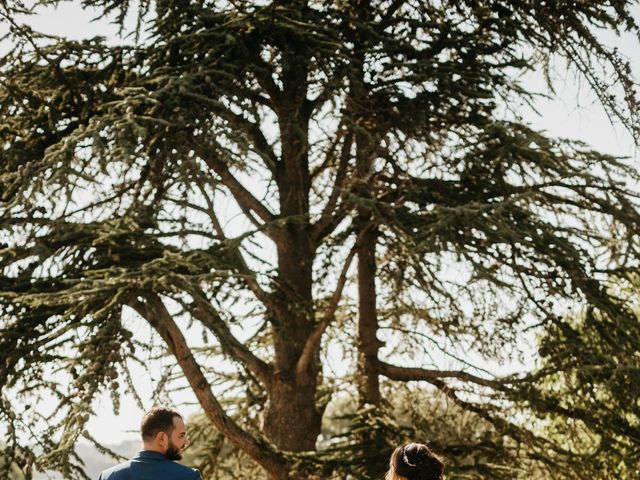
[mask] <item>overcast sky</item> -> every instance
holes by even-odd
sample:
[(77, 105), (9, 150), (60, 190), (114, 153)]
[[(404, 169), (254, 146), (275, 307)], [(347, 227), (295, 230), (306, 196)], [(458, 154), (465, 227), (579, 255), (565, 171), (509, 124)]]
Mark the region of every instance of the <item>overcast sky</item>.
[[(551, 100), (538, 103), (539, 115), (528, 109), (520, 110), (524, 120), (536, 128), (541, 129), (554, 136), (583, 140), (598, 150), (613, 154), (635, 157), (636, 153), (630, 135), (620, 127), (614, 129), (604, 112), (586, 86), (581, 86), (573, 79), (569, 78), (557, 84), (557, 96)], [(31, 25), (37, 30), (47, 33), (77, 39), (98, 35), (107, 37), (110, 42), (118, 42), (117, 27), (106, 22), (91, 22), (93, 16), (79, 7), (80, 2), (61, 3), (57, 9), (49, 8), (30, 20)], [(96, 410), (100, 414), (89, 422), (89, 429), (98, 440), (108, 443), (116, 443), (123, 439), (137, 437), (136, 433), (142, 412), (131, 400), (123, 400), (121, 414), (115, 417), (112, 412), (110, 399), (106, 396), (96, 402)], [(633, 38), (614, 39), (611, 35), (602, 35), (606, 40), (615, 42), (624, 54), (636, 56), (631, 58), (637, 74), (640, 66), (640, 49)], [(535, 74), (527, 78), (526, 85), (538, 91), (547, 93), (541, 75)], [(149, 393), (152, 383), (147, 379), (141, 378), (139, 384), (142, 388), (142, 393)], [(186, 407), (185, 414), (194, 411), (195, 407)]]

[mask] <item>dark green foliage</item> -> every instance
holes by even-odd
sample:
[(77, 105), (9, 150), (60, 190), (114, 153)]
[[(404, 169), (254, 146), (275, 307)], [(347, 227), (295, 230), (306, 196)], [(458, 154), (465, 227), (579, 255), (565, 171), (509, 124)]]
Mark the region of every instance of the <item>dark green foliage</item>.
[[(119, 24), (125, 36), (120, 45), (98, 38), (76, 41), (42, 35), (19, 23), (18, 17), (61, 2), (42, 0), (32, 3), (0, 1), (0, 20), (13, 47), (0, 61), (0, 419), (9, 426), (5, 467), (20, 459), (26, 468), (57, 469), (69, 478), (83, 476), (73, 448), (93, 412), (92, 399), (109, 391), (117, 411), (122, 392), (136, 393), (129, 367), (173, 352), (182, 374), (170, 370), (157, 387), (165, 394), (184, 373), (211, 423), (198, 422), (196, 460), (210, 479), (232, 476), (234, 462), (255, 476), (258, 462), (278, 480), (294, 474), (377, 479), (393, 446), (408, 437), (430, 441), (449, 458), (451, 478), (636, 478), (640, 452), (638, 403), (640, 326), (632, 297), (620, 294), (621, 283), (635, 281), (640, 257), (639, 174), (631, 161), (595, 152), (581, 142), (550, 138), (504, 112), (537, 99), (517, 79), (527, 71), (550, 72), (558, 60), (590, 85), (608, 114), (637, 136), (640, 118), (630, 67), (617, 52), (600, 41), (599, 30), (638, 33), (632, 1), (580, 2), (531, 0), (391, 1), (289, 1), (257, 2), (84, 0), (82, 6)], [(332, 395), (351, 391), (365, 375), (384, 377), (381, 403), (361, 396), (348, 410), (347, 429), (322, 438), (320, 451), (298, 451), (313, 446)], [(365, 333), (362, 307), (350, 297), (356, 285), (377, 304)], [(347, 266), (368, 247), (376, 255), (370, 279)], [(217, 382), (226, 386), (220, 401), (232, 415), (223, 418), (204, 394)], [(136, 315), (163, 338), (135, 335)], [(516, 365), (520, 359), (524, 372), (507, 376), (496, 374), (495, 365)], [(342, 351), (342, 372), (329, 372), (328, 352)], [(428, 382), (429, 388), (402, 387), (402, 401), (394, 399), (398, 382)], [(30, 437), (45, 453), (36, 459), (23, 439)], [(189, 332), (185, 351), (174, 328)], [(124, 24), (128, 14), (138, 19), (131, 33)], [(27, 407), (58, 401), (53, 410)], [(363, 341), (367, 332), (387, 343)]]

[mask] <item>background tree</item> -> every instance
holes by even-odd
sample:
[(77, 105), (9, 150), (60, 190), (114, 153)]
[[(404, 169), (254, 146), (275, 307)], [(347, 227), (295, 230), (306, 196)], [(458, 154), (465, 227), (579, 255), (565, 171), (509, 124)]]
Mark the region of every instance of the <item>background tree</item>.
[[(638, 268), (638, 175), (630, 162), (592, 151), (584, 144), (552, 139), (520, 122), (509, 107), (536, 99), (518, 80), (521, 73), (550, 67), (559, 58), (590, 85), (609, 115), (635, 134), (638, 125), (636, 95), (629, 65), (598, 39), (597, 30), (639, 31), (630, 11), (635, 1), (553, 2), (538, 0), (233, 2), (161, 0), (141, 3), (137, 34), (117, 46), (98, 38), (77, 41), (40, 35), (17, 21), (32, 11), (21, 2), (0, 4), (13, 48), (1, 61), (0, 263), (2, 416), (12, 429), (34, 433), (46, 453), (38, 458), (38, 467), (59, 469), (68, 477), (81, 475), (72, 453), (99, 392), (111, 390), (116, 410), (121, 392), (136, 392), (129, 366), (168, 350), (211, 424), (235, 447), (275, 479), (344, 471), (353, 460), (346, 452), (339, 465), (315, 453), (326, 407), (335, 392), (352, 392), (360, 425), (348, 442), (388, 445), (403, 435), (387, 419), (396, 382), (422, 382), (421, 395), (443, 399), (479, 418), (503, 442), (485, 442), (487, 453), (505, 466), (517, 457), (556, 478), (582, 478), (604, 472), (630, 476), (638, 461), (638, 402), (624, 402), (638, 387), (638, 318), (608, 287), (609, 275), (629, 276)], [(128, 0), (85, 0), (82, 5), (125, 26)], [(504, 375), (486, 370), (491, 365), (516, 361), (519, 355), (534, 355), (519, 374)], [(352, 368), (333, 374), (327, 367), (328, 349), (354, 361)], [(56, 409), (22, 411), (40, 398), (56, 398)], [(567, 425), (576, 425), (585, 440), (566, 445)], [(150, 340), (133, 333), (140, 319), (156, 332)], [(453, 461), (453, 474), (489, 472)], [(585, 323), (577, 326), (569, 308), (585, 306)], [(539, 349), (522, 347), (526, 333), (542, 339)], [(17, 436), (5, 450), (10, 461), (20, 442)], [(215, 394), (218, 381), (227, 381), (227, 394)]]
[[(0, 469), (1, 467), (3, 472), (8, 472), (7, 476), (8, 480), (22, 480), (25, 478), (19, 466), (15, 464), (11, 465), (8, 467), (4, 465), (4, 458), (0, 464)], [(0, 446), (4, 448), (5, 446), (4, 444), (0, 444)]]

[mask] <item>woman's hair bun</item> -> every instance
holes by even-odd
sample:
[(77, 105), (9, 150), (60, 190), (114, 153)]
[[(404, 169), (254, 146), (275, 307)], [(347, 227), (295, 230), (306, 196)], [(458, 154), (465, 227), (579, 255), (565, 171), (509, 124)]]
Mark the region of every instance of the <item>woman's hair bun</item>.
[(418, 467), (422, 465), (424, 461), (425, 457), (423, 452), (418, 448), (418, 444), (412, 443), (414, 444), (408, 444), (403, 450), (403, 459), (405, 463), (409, 466), (414, 467)]
[(410, 480), (438, 480), (441, 478), (444, 466), (440, 458), (425, 445), (417, 443), (409, 443), (398, 447), (392, 456), (391, 466), (395, 473)]

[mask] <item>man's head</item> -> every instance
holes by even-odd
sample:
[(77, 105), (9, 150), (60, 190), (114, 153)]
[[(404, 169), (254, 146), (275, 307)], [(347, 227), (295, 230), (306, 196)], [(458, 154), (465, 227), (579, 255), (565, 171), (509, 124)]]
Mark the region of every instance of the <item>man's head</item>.
[(182, 451), (188, 444), (184, 420), (178, 412), (172, 409), (160, 406), (156, 406), (144, 414), (141, 424), (141, 433), (145, 450), (156, 451), (162, 453), (168, 460), (180, 460), (182, 457)]

